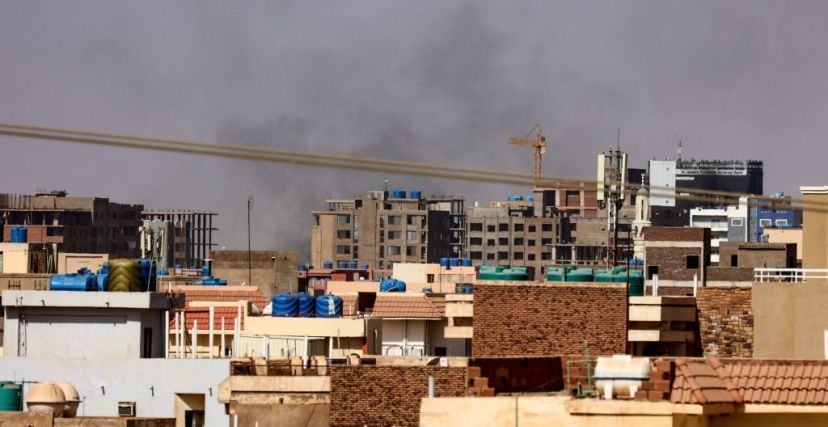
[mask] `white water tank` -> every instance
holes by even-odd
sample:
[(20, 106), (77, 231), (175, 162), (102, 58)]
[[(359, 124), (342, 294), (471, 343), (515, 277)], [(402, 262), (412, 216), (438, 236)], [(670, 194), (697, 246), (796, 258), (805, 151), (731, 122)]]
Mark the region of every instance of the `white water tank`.
[(26, 402), (29, 412), (34, 413), (47, 413), (52, 412), (56, 418), (63, 415), (66, 399), (61, 388), (54, 383), (37, 383), (30, 386), (29, 390), (26, 396)]
[(641, 357), (633, 357), (629, 355), (616, 355), (608, 357), (601, 357), (597, 358), (595, 371), (596, 387), (601, 393), (604, 399), (611, 399), (614, 397), (620, 397), (633, 398), (635, 394), (641, 386), (642, 382), (649, 379), (651, 368), (649, 358)]

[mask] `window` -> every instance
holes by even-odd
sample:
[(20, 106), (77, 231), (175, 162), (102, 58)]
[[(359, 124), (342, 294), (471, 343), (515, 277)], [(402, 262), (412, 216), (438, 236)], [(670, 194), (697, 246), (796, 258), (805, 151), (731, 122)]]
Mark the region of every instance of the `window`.
[(478, 237), (474, 237), (470, 238), (470, 245), (482, 245), (482, 238)]
[(732, 253), (730, 263), (731, 263), (731, 267), (737, 267), (738, 265), (738, 255)]
[(732, 218), (730, 222), (731, 224), (731, 226), (738, 227), (743, 226), (744, 222), (745, 221), (741, 218)]
[(530, 261), (535, 261), (536, 257), (535, 254), (527, 254), (527, 260)]
[(400, 240), (402, 236), (402, 232), (400, 231), (388, 231), (387, 235), (389, 240)]
[(536, 226), (533, 225), (529, 225), (528, 228), (528, 232), (531, 233), (535, 233), (536, 231)]
[(471, 223), (470, 226), (470, 231), (482, 232), (483, 228), (482, 223)]
[(427, 274), (427, 283), (434, 283), (435, 277), (435, 275), (433, 274)]
[(347, 255), (351, 253), (351, 247), (346, 245), (337, 245), (336, 250), (338, 255)]
[(544, 238), (542, 239), (541, 240), (541, 245), (551, 245), (552, 243), (552, 239), (550, 238)]
[(336, 222), (338, 224), (349, 224), (351, 220), (351, 219), (350, 215), (337, 215)]
[(550, 260), (551, 258), (551, 253), (547, 252), (542, 252), (541, 255), (541, 259), (544, 260)]
[(775, 220), (775, 225), (778, 227), (784, 227), (788, 226), (788, 220), (786, 219), (779, 219)]
[(337, 239), (350, 239), (351, 235), (351, 231), (349, 230), (337, 230)]
[(508, 246), (508, 238), (499, 238), (498, 240), (498, 244), (502, 246)]
[(553, 231), (553, 225), (551, 224), (542, 224), (542, 232), (549, 232)]
[(509, 253), (504, 251), (500, 251), (497, 255), (498, 255), (498, 260), (508, 260), (509, 258)]
[(474, 251), (470, 252), (470, 258), (473, 260), (481, 260), (482, 258), (482, 252), (477, 251)]
[(417, 232), (415, 231), (408, 231), (406, 235), (406, 237), (407, 241), (414, 242), (418, 241), (417, 240)]
[(401, 253), (401, 247), (399, 246), (388, 246), (387, 249), (387, 255), (400, 255)]
[(146, 327), (143, 330), (143, 345), (142, 358), (152, 358), (152, 328)]
[(514, 231), (517, 232), (523, 232), (524, 230), (524, 224), (514, 224)]
[(488, 232), (492, 233), (496, 231), (496, 229), (495, 225), (488, 225), (487, 228), (487, 232)]
[(495, 255), (493, 253), (489, 253), (486, 255), (486, 259), (489, 260), (493, 260), (495, 259)]
[(527, 241), (527, 245), (530, 247), (534, 247), (536, 245), (536, 241), (537, 240), (531, 239)]
[(653, 265), (647, 267), (647, 276), (648, 280), (654, 279), (653, 278), (653, 277), (658, 275), (659, 273), (659, 267), (657, 266), (651, 266)]
[[(384, 257), (385, 253), (385, 247), (383, 246), (379, 246), (379, 257), (382, 258)], [(380, 262), (380, 268), (382, 268), (383, 262)]]
[(514, 252), (513, 255), (513, 259), (516, 260), (523, 260), (524, 256), (523, 252)]
[(522, 246), (524, 243), (524, 239), (522, 238), (514, 238), (513, 240), (513, 244), (516, 246)]
[(394, 216), (390, 216), (386, 217), (389, 219), (387, 221), (388, 225), (397, 225), (401, 224), (401, 216), (396, 215)]
[(406, 249), (406, 256), (415, 256), (416, 254), (416, 247), (414, 246), (407, 246)]
[(494, 239), (487, 239), (487, 246), (492, 247), (496, 245)]
[(686, 257), (686, 268), (689, 269), (697, 269), (699, 268), (699, 264), (700, 258), (698, 255), (690, 255)]
[(499, 223), (498, 230), (501, 232), (508, 232), (509, 230), (509, 224), (507, 223), (501, 223), (500, 225)]
[(760, 219), (759, 224), (762, 227), (770, 227), (772, 224), (772, 220), (770, 219)]

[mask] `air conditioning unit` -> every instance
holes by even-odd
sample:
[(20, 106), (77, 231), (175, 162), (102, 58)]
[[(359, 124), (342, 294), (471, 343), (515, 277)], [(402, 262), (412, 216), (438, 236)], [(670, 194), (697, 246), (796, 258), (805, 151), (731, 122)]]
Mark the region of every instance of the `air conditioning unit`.
[(118, 417), (136, 417), (136, 403), (133, 401), (118, 401)]

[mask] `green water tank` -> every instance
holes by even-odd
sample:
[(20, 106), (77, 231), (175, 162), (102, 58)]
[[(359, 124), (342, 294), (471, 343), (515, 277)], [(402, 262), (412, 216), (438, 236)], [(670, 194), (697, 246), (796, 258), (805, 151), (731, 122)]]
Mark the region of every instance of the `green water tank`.
[(560, 282), (564, 281), (565, 268), (557, 267), (548, 267), (547, 270), (547, 281), (556, 282)]
[(22, 386), (9, 381), (4, 381), (0, 383), (0, 411), (4, 412), (15, 411), (22, 411)]
[(613, 282), (614, 275), (609, 271), (607, 270), (602, 270), (598, 272), (596, 272), (594, 281), (600, 283), (609, 283)]
[(594, 279), (594, 274), (592, 268), (582, 268), (569, 271), (566, 276), (565, 281), (570, 282), (592, 282)]
[(512, 267), (512, 268), (505, 266), (484, 266), (480, 268), (479, 277), (480, 280), (516, 281), (521, 281), (528, 280), (528, 275), (525, 267)]

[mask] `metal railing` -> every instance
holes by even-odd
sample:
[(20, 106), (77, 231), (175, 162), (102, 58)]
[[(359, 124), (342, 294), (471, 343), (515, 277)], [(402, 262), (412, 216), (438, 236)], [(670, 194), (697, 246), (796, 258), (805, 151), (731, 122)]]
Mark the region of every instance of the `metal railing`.
[(828, 280), (828, 269), (813, 269), (791, 268), (756, 268), (754, 271), (754, 282), (777, 282), (800, 283), (806, 282), (810, 280)]

